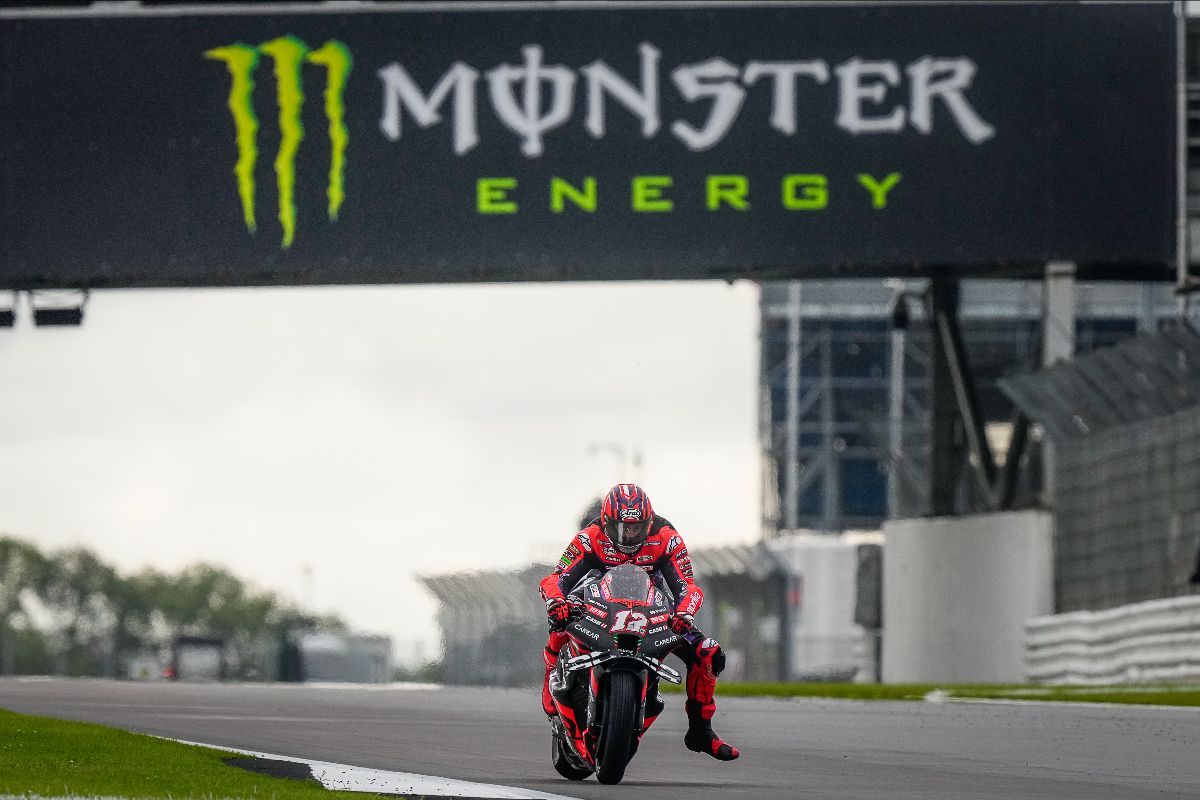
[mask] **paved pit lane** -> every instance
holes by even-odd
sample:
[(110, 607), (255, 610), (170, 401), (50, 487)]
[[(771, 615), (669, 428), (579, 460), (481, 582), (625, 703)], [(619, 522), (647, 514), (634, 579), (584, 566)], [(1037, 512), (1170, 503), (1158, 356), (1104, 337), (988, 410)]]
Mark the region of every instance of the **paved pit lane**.
[(535, 690), (479, 689), (332, 688), (286, 685), (189, 684), (0, 678), (0, 709), (95, 722), (153, 734), (282, 755), (532, 789), (582, 798), (613, 798), (626, 787), (672, 800), (720, 791), (721, 798), (908, 800), (1138, 800), (1142, 798), (1200, 798), (1200, 709), (1066, 705), (1014, 705), (719, 698), (716, 729), (743, 750), (743, 757), (725, 764), (683, 749), (683, 696), (673, 695), (618, 788), (560, 779), (549, 763), (549, 732)]

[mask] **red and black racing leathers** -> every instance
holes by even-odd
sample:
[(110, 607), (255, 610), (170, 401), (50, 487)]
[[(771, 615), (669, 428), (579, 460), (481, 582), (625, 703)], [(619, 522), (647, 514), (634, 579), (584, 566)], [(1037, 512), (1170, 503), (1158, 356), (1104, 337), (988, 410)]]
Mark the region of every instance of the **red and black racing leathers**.
[[(632, 563), (645, 569), (654, 580), (659, 574), (676, 600), (675, 613), (692, 617), (699, 611), (705, 595), (694, 582), (691, 561), (682, 538), (669, 521), (655, 514), (648, 538), (635, 553), (627, 554), (618, 550), (604, 532), (598, 517), (575, 536), (562, 555), (554, 571), (540, 582), (542, 600), (560, 599), (592, 569), (607, 570), (621, 564)], [(689, 748), (726, 760), (737, 757), (737, 751), (712, 734), (710, 722), (715, 712), (714, 692), (719, 674), (725, 666), (725, 656), (717, 642), (694, 628), (683, 634), (681, 644), (673, 651), (687, 666), (686, 688), (688, 720), (704, 733), (693, 735), (699, 746), (688, 740)], [(557, 664), (559, 652), (567, 643), (568, 635), (563, 632), (550, 633), (544, 656), (546, 668), (542, 693), (543, 710), (550, 717), (557, 713), (549, 690), (549, 675)], [(648, 729), (659, 712), (648, 708), (644, 729)]]

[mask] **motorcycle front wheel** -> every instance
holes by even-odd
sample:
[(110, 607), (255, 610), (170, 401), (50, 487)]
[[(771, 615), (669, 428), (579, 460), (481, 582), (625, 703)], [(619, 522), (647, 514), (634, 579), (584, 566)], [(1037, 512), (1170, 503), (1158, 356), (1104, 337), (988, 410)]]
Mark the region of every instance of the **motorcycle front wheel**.
[(632, 746), (638, 699), (636, 675), (628, 672), (618, 671), (608, 675), (608, 691), (606, 696), (601, 735), (597, 747), (597, 778), (600, 784), (616, 784), (620, 782), (632, 753)]

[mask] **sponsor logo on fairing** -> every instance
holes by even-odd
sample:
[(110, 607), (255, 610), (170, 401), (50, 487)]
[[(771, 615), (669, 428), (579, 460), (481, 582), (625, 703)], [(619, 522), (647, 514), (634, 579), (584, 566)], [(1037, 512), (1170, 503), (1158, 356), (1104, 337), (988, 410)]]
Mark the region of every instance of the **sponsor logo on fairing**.
[(571, 626), (575, 631), (591, 639), (596, 640), (600, 639), (599, 633), (591, 631), (583, 627), (577, 622)]
[(664, 614), (657, 615), (651, 616), (649, 620), (651, 624), (655, 624), (663, 622), (667, 620), (669, 615)]
[(648, 635), (651, 635), (664, 632), (668, 628), (664, 624), (653, 628), (650, 628), (647, 632)]
[(675, 641), (678, 637), (672, 636), (662, 640), (656, 640), (652, 643), (654, 647), (661, 647), (671, 643)]
[(607, 611), (601, 609), (591, 605), (586, 605), (586, 611), (598, 617), (603, 618), (607, 618)]

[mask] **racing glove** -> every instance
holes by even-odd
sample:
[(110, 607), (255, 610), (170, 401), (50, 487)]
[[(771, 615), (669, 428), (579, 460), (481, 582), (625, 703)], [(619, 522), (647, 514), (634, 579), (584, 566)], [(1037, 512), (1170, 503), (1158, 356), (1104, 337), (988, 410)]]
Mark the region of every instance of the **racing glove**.
[(546, 609), (550, 630), (553, 631), (561, 630), (566, 627), (570, 619), (571, 613), (571, 607), (564, 599), (553, 597), (546, 600)]
[(684, 613), (676, 613), (670, 617), (669, 622), (670, 627), (676, 634), (683, 635), (694, 629), (694, 619), (693, 615)]

